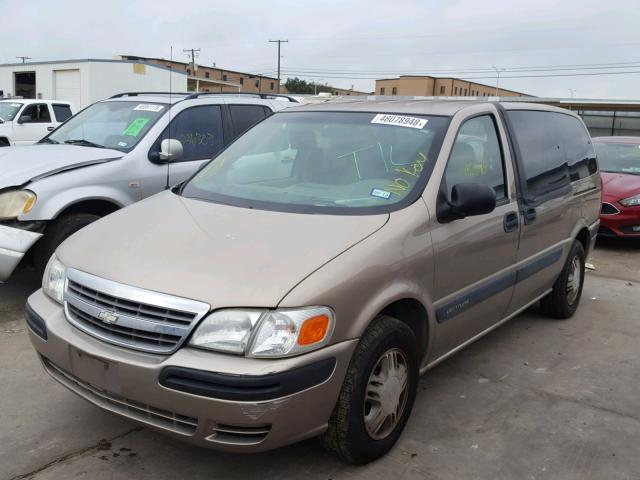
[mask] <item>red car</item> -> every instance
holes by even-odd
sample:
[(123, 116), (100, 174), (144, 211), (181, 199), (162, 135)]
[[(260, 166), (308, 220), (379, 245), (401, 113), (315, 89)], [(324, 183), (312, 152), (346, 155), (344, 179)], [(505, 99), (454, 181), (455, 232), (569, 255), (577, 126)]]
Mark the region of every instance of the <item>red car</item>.
[(603, 186), (603, 202), (600, 216), (601, 224), (599, 232), (599, 236), (632, 237), (640, 237), (640, 137), (594, 137), (593, 141), (600, 167)]

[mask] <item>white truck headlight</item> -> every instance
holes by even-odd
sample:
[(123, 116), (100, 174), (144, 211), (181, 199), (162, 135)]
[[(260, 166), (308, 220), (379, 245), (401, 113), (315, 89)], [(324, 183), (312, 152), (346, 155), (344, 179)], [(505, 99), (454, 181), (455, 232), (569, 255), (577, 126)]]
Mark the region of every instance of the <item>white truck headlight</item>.
[(264, 358), (274, 358), (292, 356), (318, 349), (328, 344), (332, 335), (335, 322), (333, 311), (326, 307), (310, 307), (299, 309), (262, 310), (239, 310), (231, 309), (214, 312), (202, 321), (195, 331), (189, 343), (192, 346), (222, 352)]
[(14, 219), (22, 215), (27, 213), (32, 209), (36, 202), (36, 196), (33, 192), (26, 190), (15, 190), (1, 193), (0, 194), (0, 220), (9, 220)]
[(636, 206), (640, 206), (640, 194), (634, 196), (632, 196), (619, 201), (620, 204), (626, 207)]
[(47, 265), (43, 276), (42, 287), (45, 294), (46, 294), (52, 299), (61, 304), (63, 303), (64, 292), (66, 277), (66, 267), (57, 258), (54, 253), (50, 259)]

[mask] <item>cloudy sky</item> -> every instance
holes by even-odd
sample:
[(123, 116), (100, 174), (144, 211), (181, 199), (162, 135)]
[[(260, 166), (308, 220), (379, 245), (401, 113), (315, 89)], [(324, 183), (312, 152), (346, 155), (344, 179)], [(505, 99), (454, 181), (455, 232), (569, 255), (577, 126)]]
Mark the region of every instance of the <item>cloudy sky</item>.
[(13, 63), (20, 54), (31, 57), (36, 61), (81, 58), (108, 58), (123, 54), (169, 58), (171, 45), (176, 60), (187, 61), (183, 48), (201, 48), (198, 63), (232, 69), (275, 75), (276, 47), (267, 40), (288, 39), (282, 50), (283, 77), (296, 76), (334, 85), (372, 91), (375, 78), (388, 78), (401, 74), (424, 73), (465, 78), (494, 86), (496, 79), (492, 66), (502, 69), (500, 86), (541, 96), (571, 96), (570, 88), (576, 98), (640, 98), (640, 0), (537, 0), (533, 1), (463, 0), (326, 0), (317, 2), (266, 0), (221, 1), (213, 0), (191, 0), (181, 3), (158, 0), (63, 0), (31, 0), (24, 2), (1, 0), (2, 24), (0, 31), (0, 63)]

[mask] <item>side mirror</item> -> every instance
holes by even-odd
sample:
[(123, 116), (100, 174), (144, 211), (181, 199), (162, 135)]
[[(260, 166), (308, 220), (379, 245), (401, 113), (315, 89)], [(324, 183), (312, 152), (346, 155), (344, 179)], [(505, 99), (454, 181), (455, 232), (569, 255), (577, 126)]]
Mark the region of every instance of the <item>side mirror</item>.
[(492, 212), (496, 206), (496, 195), (494, 189), (486, 185), (471, 183), (461, 183), (453, 186), (451, 197), (451, 201), (444, 199), (438, 204), (437, 214), (438, 220), (444, 223), (464, 218), (470, 216), (482, 215)]
[(21, 117), (20, 115), (18, 122), (20, 124), (25, 123), (29, 123), (33, 120), (32, 119), (31, 115), (22, 115)]
[(174, 139), (164, 139), (161, 143), (160, 151), (158, 155), (160, 160), (167, 162), (171, 162), (179, 160), (182, 156), (183, 152), (183, 147), (182, 143), (178, 140)]

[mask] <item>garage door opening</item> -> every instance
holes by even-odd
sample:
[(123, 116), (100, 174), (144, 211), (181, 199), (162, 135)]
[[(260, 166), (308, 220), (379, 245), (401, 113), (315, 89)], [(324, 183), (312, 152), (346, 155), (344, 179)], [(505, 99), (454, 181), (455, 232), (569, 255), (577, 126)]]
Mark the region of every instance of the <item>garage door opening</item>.
[(28, 99), (36, 99), (36, 76), (35, 72), (14, 72), (15, 80), (15, 95)]

